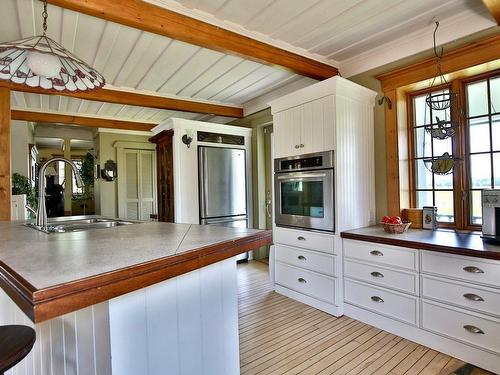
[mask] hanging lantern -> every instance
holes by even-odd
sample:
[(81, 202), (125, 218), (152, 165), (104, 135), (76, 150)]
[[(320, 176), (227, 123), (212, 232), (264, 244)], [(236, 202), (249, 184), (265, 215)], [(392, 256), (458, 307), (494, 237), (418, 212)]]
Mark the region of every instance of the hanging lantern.
[(44, 8), (42, 15), (43, 19), (43, 35), (35, 36), (16, 41), (0, 43), (0, 80), (6, 80), (14, 83), (31, 87), (37, 87), (47, 90), (65, 92), (88, 91), (104, 87), (105, 79), (101, 74), (46, 35), (48, 14), (46, 0), (42, 4)]

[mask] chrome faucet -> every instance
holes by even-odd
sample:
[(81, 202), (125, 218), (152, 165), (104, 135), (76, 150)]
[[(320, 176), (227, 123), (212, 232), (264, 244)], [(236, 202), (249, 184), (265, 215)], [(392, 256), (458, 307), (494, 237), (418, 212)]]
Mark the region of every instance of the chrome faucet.
[[(42, 230), (46, 231), (48, 226), (47, 221), (48, 221), (47, 216), (46, 205), (45, 201), (46, 191), (45, 193), (46, 183), (45, 176), (46, 170), (51, 163), (59, 161), (69, 164), (75, 174), (76, 184), (79, 188), (83, 188), (84, 185), (76, 165), (70, 160), (62, 157), (56, 157), (46, 161), (46, 163), (40, 168), (39, 173), (39, 182), (38, 201), (38, 205), (36, 217), (36, 225)], [(69, 186), (64, 187), (69, 189)]]

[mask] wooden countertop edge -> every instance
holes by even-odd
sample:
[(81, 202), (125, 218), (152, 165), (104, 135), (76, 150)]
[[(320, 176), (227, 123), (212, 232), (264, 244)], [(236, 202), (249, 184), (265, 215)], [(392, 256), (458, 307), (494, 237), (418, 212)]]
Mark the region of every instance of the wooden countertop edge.
[(0, 266), (0, 286), (18, 306), (33, 322), (38, 323), (84, 308), (157, 283), (201, 268), (245, 252), (272, 243), (272, 231), (262, 231), (244, 237), (207, 246), (194, 250), (129, 267), (45, 289), (31, 291), (32, 286), (24, 284), (26, 281), (18, 275), (9, 273), (8, 269)]
[(341, 237), (343, 238), (368, 242), (397, 246), (412, 248), (445, 253), (495, 260), (500, 260), (500, 252), (495, 252), (484, 250), (478, 250), (474, 249), (450, 246), (434, 244), (426, 242), (422, 242), (406, 240), (395, 238), (380, 237), (356, 233), (341, 232)]

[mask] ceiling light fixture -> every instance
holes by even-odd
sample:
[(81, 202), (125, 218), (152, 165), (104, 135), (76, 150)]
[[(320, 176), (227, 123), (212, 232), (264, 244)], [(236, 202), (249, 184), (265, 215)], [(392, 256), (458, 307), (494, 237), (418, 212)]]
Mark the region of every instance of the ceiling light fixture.
[(14, 83), (31, 87), (38, 87), (50, 91), (67, 92), (88, 91), (104, 87), (105, 79), (101, 74), (46, 35), (48, 14), (47, 9), (47, 1), (43, 0), (43, 34), (19, 40), (0, 44), (0, 80), (6, 80)]

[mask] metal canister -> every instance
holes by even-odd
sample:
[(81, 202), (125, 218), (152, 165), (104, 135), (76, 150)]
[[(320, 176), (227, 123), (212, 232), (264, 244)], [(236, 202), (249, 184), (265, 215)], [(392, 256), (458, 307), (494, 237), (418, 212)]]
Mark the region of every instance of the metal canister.
[(424, 229), (428, 229), (435, 230), (437, 226), (437, 207), (433, 206), (424, 206), (423, 209), (423, 219), (422, 228)]

